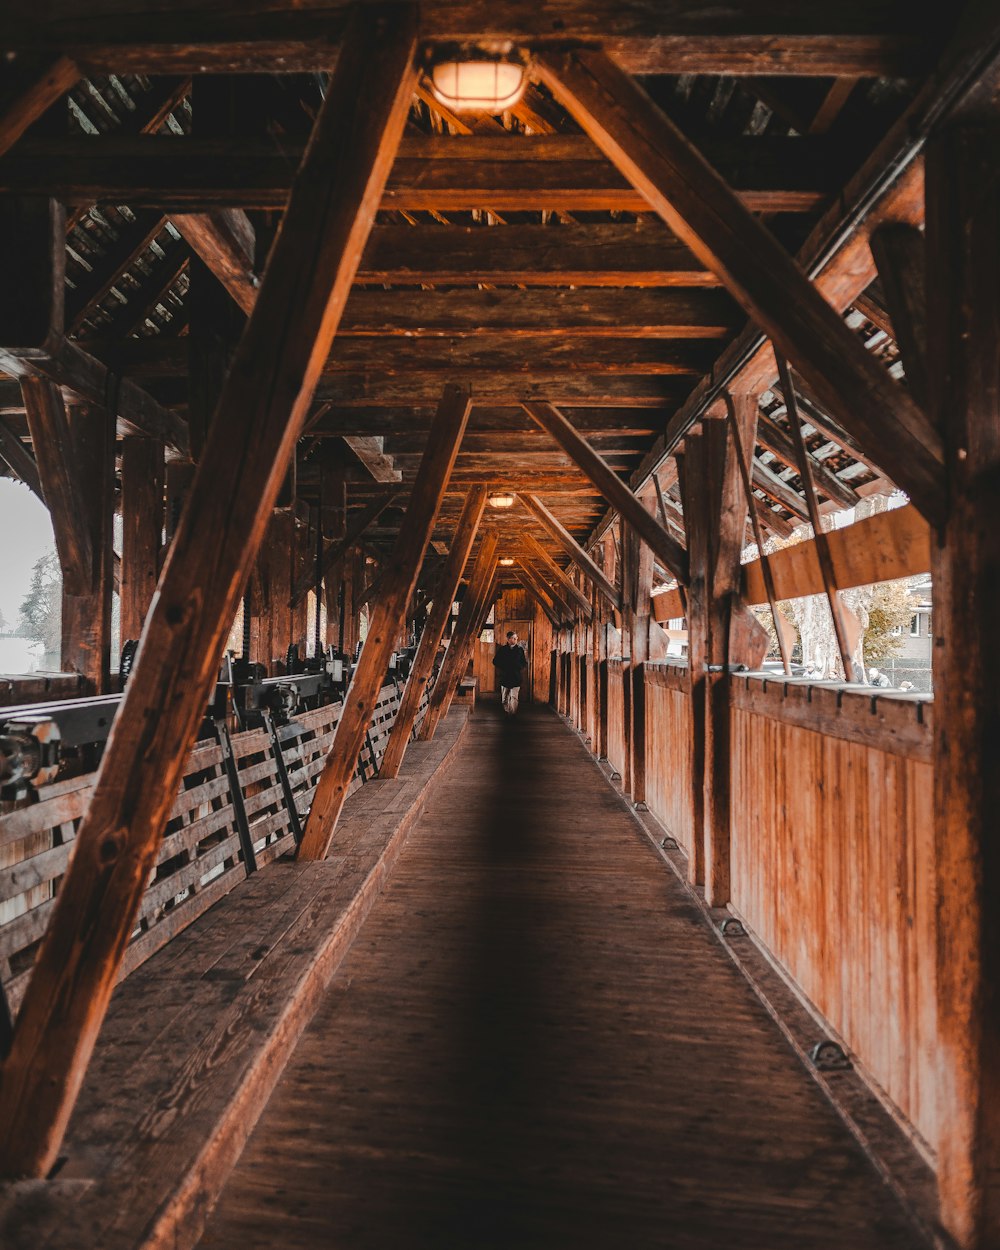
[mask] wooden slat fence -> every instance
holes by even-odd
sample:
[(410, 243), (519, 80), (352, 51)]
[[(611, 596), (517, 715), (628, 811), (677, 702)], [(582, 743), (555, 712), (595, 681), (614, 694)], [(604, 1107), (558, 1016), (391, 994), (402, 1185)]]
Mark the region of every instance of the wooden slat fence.
[(934, 864), (930, 702), (755, 678), (733, 678), (732, 705), (733, 906), (848, 1045), (866, 1069), (933, 1150), (939, 1135), (936, 1107), (935, 938)]
[(691, 854), (693, 837), (692, 780), (692, 735), (690, 678), (686, 663), (660, 663), (645, 665), (646, 693), (646, 778), (645, 801), (650, 810), (686, 853)]
[[(245, 878), (233, 802), (220, 745), (205, 741), (192, 750), (120, 974), (123, 978)], [(0, 815), (0, 983), (12, 1014), (18, 1009), (63, 876), (73, 850), (76, 832), (87, 805), (96, 774), (89, 774), (43, 787), (35, 802)], [(293, 829), (269, 735), (263, 728), (236, 734), (231, 739), (258, 869), (294, 848)], [(278, 732), (298, 816), (305, 817), (341, 712), (340, 702), (305, 712)], [(381, 692), (350, 792), (375, 775), (398, 710), (403, 684), (389, 683)], [(417, 715), (418, 725), (426, 710), (426, 690)]]

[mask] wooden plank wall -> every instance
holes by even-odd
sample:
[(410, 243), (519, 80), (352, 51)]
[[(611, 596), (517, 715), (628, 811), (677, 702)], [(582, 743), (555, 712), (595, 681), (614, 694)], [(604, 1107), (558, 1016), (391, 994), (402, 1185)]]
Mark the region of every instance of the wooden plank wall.
[[(122, 978), (142, 963), (225, 894), (245, 880), (231, 794), (219, 745), (206, 741), (192, 750), (122, 967)], [(60, 882), (74, 849), (75, 836), (93, 788), (95, 773), (49, 785), (39, 792), (38, 801), (0, 815), (0, 982), (12, 1013), (20, 1005)], [(234, 734), (231, 741), (259, 869), (294, 847), (292, 829), (268, 735), (263, 729)], [(304, 817), (340, 716), (340, 702), (303, 713), (279, 732), (296, 808)], [(382, 688), (350, 792), (375, 775), (399, 704), (401, 686), (391, 683)], [(422, 720), (427, 700), (426, 693), (416, 720)]]
[(691, 855), (693, 835), (693, 809), (692, 805), (690, 680), (686, 664), (664, 663), (646, 665), (646, 802), (649, 809), (687, 854)]
[(935, 1103), (935, 923), (930, 703), (813, 687), (809, 688), (755, 678), (735, 678), (732, 708), (733, 905), (749, 926), (841, 1036), (893, 1102), (933, 1149), (938, 1137)]
[(624, 777), (627, 771), (626, 750), (624, 683), (628, 675), (629, 666), (621, 660), (610, 660), (608, 664), (608, 745), (607, 756), (615, 772)]
[[(933, 1156), (941, 1128), (935, 1112), (935, 921), (931, 741), (933, 704), (925, 698), (759, 677), (733, 676), (731, 690), (732, 908), (838, 1035)], [(695, 836), (691, 766), (691, 688), (686, 662), (661, 662), (645, 666), (646, 805), (690, 857)], [(615, 659), (608, 662), (608, 761), (625, 778), (623, 684), (629, 665)], [(557, 653), (556, 659), (564, 678), (579, 668), (578, 657)], [(564, 699), (570, 722), (583, 731), (577, 700)], [(595, 682), (599, 667), (588, 660)]]

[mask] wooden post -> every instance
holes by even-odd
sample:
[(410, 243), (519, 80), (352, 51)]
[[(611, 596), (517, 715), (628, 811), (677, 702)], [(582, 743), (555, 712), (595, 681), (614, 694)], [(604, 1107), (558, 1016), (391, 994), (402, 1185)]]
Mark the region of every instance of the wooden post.
[(485, 485), (472, 488), (468, 495), (432, 600), (432, 606), (424, 626), (406, 685), (382, 760), (379, 776), (386, 779), (398, 776), (410, 738), (411, 731), (425, 687), (430, 679), (435, 658), (449, 620), (452, 604), (485, 509), (487, 491)]
[(460, 446), (471, 408), (469, 388), (447, 384), (427, 441), (408, 509), (387, 566), (361, 657), (344, 700), (344, 705), (313, 799), (298, 857), (308, 860), (321, 860), (327, 854), (387, 670), (389, 656), (405, 620), (406, 612), (416, 586), (421, 566)]
[[(631, 682), (630, 699), (631, 722), (629, 735), (630, 753), (631, 796), (635, 805), (645, 807), (646, 791), (646, 697), (645, 684), (646, 666), (649, 660), (649, 642), (653, 572), (653, 554), (648, 545), (640, 542), (636, 551), (635, 596), (633, 603), (630, 678)], [(647, 499), (647, 505), (656, 506), (655, 496)]]
[(254, 557), (340, 319), (405, 123), (415, 80), (416, 25), (411, 9), (363, 8), (350, 21), (330, 86), (290, 196), (258, 299), (230, 370), (190, 498), (175, 537), (144, 632), (144, 642), (118, 714), (15, 1028), (12, 1047), (0, 1073), (0, 1175), (44, 1176), (53, 1164), (93, 1048), (179, 784), (185, 761), (216, 677), (219, 658)]
[(1000, 355), (997, 351), (1000, 301), (1000, 129), (993, 111), (984, 125), (949, 128), (929, 143), (926, 166), (930, 409), (940, 422), (947, 451), (948, 515), (932, 544), (934, 615), (934, 754), (937, 951), (938, 1178), (942, 1222), (964, 1250), (993, 1250), (1000, 1242), (1000, 906), (1000, 769), (996, 766), (1000, 709), (1000, 651), (996, 644), (996, 624), (1000, 616), (1000, 529), (996, 518), (1000, 485)]
[(496, 532), (487, 532), (483, 536), (470, 581), (460, 607), (459, 616), (444, 659), (439, 670), (425, 715), (418, 734), (418, 739), (426, 741), (432, 738), (442, 717), (446, 715), (458, 685), (465, 672), (496, 567), (498, 539)]
[(139, 638), (158, 578), (164, 514), (164, 445), (158, 440), (129, 437), (123, 440), (121, 475), (123, 532), (121, 588), (121, 641)]
[(64, 584), (62, 600), (62, 666), (64, 670), (84, 674), (89, 693), (106, 693), (110, 688), (110, 663), (113, 575), (114, 462), (114, 429), (111, 414), (104, 408), (81, 406), (69, 410), (69, 425), (75, 472), (86, 489), (81, 491), (84, 512), (77, 522), (89, 534), (91, 557), (86, 583), (76, 588)]

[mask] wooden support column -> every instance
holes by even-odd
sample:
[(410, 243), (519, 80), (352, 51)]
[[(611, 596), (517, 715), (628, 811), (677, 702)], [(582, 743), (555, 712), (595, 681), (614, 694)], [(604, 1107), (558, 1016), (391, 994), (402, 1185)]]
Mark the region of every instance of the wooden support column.
[(495, 532), (486, 532), (482, 539), (470, 582), (461, 603), (458, 619), (445, 656), (438, 673), (424, 719), (417, 737), (425, 741), (431, 739), (441, 718), (446, 715), (458, 685), (466, 669), (473, 642), (478, 632), (477, 628), (496, 567), (498, 538)]
[(213, 686), (225, 640), (340, 319), (403, 130), (415, 82), (416, 22), (411, 9), (363, 7), (348, 22), (334, 74), (289, 199), (260, 293), (226, 382), (192, 492), (170, 551), (144, 631), (145, 642), (122, 701), (15, 1027), (12, 1048), (0, 1071), (0, 1175), (45, 1176), (56, 1158), (157, 853), (189, 751)]
[(78, 523), (89, 536), (91, 559), (85, 584), (63, 587), (61, 665), (64, 670), (84, 674), (89, 693), (98, 694), (109, 692), (113, 577), (114, 455), (114, 431), (111, 416), (105, 409), (88, 406), (70, 408), (69, 423), (75, 470), (82, 484), (83, 511)]
[(164, 445), (158, 440), (129, 437), (123, 441), (121, 470), (123, 531), (121, 587), (121, 642), (139, 638), (158, 578), (164, 514)]
[[(650, 659), (649, 646), (653, 573), (653, 552), (645, 543), (639, 543), (636, 556), (635, 595), (632, 607), (632, 635), (630, 677), (631, 681), (630, 701), (631, 719), (630, 735), (631, 769), (631, 795), (635, 805), (645, 807), (646, 789), (646, 697), (645, 684), (646, 666)], [(645, 505), (656, 507), (655, 497), (646, 496)]]
[(83, 674), (90, 694), (106, 693), (110, 679), (114, 441), (110, 418), (105, 411), (86, 407), (67, 412), (60, 389), (42, 378), (23, 378), (22, 393), (44, 495), (50, 511), (62, 575), (62, 619), (61, 668)]
[(384, 754), (379, 775), (385, 779), (398, 776), (409, 741), (412, 728), (425, 687), (430, 679), (435, 658), (449, 620), (452, 605), (486, 506), (487, 491), (485, 485), (472, 488), (468, 495), (443, 569), (433, 595), (431, 609), (424, 626), (396, 718)]
[(994, 1250), (1000, 1243), (1000, 847), (1000, 651), (996, 644), (1000, 605), (1000, 525), (996, 522), (1000, 480), (1000, 127), (991, 109), (982, 125), (965, 124), (942, 132), (929, 144), (926, 157), (929, 380), (932, 411), (940, 422), (946, 448), (948, 510), (945, 522), (932, 540), (934, 655), (934, 758), (937, 937), (937, 1153), (941, 1219), (963, 1250)]
[(469, 388), (447, 384), (427, 441), (408, 509), (388, 564), (361, 656), (344, 700), (344, 706), (313, 799), (298, 856), (309, 861), (323, 859), (327, 854), (387, 670), (389, 657), (402, 626), (419, 577), (420, 569), (462, 440), (471, 407)]

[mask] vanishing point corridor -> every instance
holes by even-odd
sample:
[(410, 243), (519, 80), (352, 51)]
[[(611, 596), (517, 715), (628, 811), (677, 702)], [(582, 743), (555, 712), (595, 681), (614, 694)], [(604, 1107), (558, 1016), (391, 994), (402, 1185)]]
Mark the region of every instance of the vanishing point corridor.
[(201, 1244), (207, 1250), (296, 1248), (654, 1247), (745, 1250), (894, 1248), (921, 1244), (876, 1174), (719, 945), (699, 911), (570, 731), (548, 707), (525, 707), (513, 722), (484, 701), (471, 722), (459, 756), (408, 839), (400, 861), (289, 1064), (215, 1210)]

